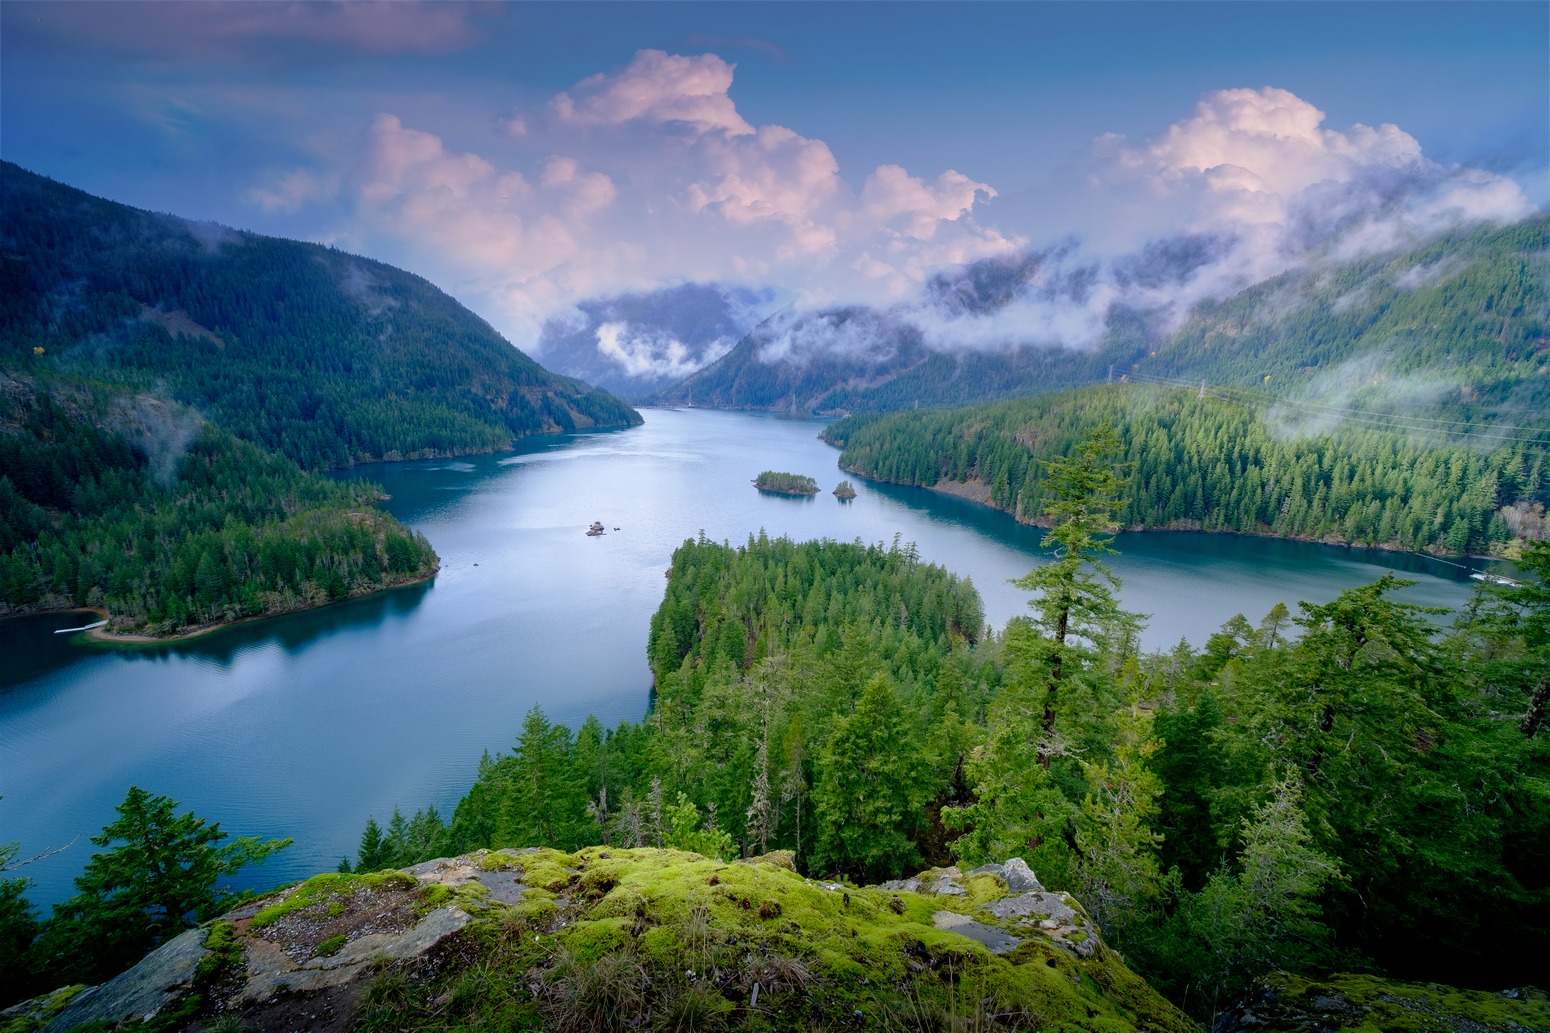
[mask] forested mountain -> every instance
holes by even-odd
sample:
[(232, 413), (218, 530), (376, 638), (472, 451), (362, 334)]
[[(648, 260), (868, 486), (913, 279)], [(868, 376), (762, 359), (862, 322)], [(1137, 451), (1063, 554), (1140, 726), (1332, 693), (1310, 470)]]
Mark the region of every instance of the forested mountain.
[(0, 287), (0, 362), (71, 373), (136, 388), (155, 387), (236, 435), (315, 469), (349, 466), (355, 462), (500, 450), (529, 434), (637, 424), (640, 416), (610, 395), (544, 370), (453, 299), (410, 272), (324, 247), (258, 235), (139, 210), (86, 194), (7, 163), (0, 163)]
[(1324, 413), (1273, 400), (1267, 393), (1242, 390), (1206, 394), (1141, 384), (1116, 384), (961, 409), (852, 416), (826, 427), (824, 439), (844, 449), (839, 463), (848, 471), (894, 483), (932, 487), (974, 499), (1031, 522), (1046, 511), (1046, 466), (1106, 422), (1121, 434), (1130, 476), (1118, 515), (1123, 526), (1229, 531), (1447, 553), (1500, 553), (1514, 543), (1548, 536), (1543, 515), (1550, 498), (1550, 435), (1474, 431), (1467, 425), (1402, 431), (1356, 424), (1320, 431), (1289, 431), (1280, 426)]
[(428, 577), (438, 565), (427, 540), (375, 508), (381, 490), (362, 482), (337, 482), (232, 436), (181, 405), (151, 396), (55, 376), (34, 377), (0, 370), (0, 614), (86, 605), (107, 610), (113, 631), (164, 635), (333, 601)]
[(753, 330), (725, 356), (651, 398), (653, 402), (723, 408), (746, 408), (828, 413), (962, 404), (1099, 380), (1113, 361), (1131, 361), (1144, 345), (1130, 342), (1144, 332), (1138, 321), (1130, 334), (1117, 335), (1114, 343), (1093, 354), (1035, 345), (1007, 351), (939, 351), (928, 348), (915, 324), (882, 311), (848, 307), (816, 314), (781, 312)]
[(1048, 257), (1017, 263), (989, 259), (932, 282), (921, 307), (878, 310), (857, 308), (779, 315), (756, 328), (727, 355), (659, 396), (665, 402), (707, 406), (835, 412), (955, 405), (1064, 388), (1124, 375), (1265, 388), (1288, 397), (1337, 398), (1341, 405), (1464, 413), (1488, 420), (1494, 405), (1545, 412), (1550, 406), (1550, 218), (1542, 215), (1512, 226), (1461, 230), (1409, 249), (1357, 259), (1313, 261), (1217, 302), (1201, 302), (1172, 330), (1153, 312), (1113, 305), (1104, 313), (1104, 332), (1092, 348), (1074, 349), (1046, 342), (1016, 346), (929, 345), (920, 325), (951, 323), (972, 339), (977, 320), (988, 319), (1018, 299), (1050, 293), (1077, 306), (1094, 304), (1089, 278), (1074, 274), (1051, 280)]
[(629, 399), (642, 398), (673, 384), (725, 354), (765, 317), (789, 302), (789, 295), (777, 288), (688, 283), (657, 290), (595, 298), (576, 303), (574, 310), (546, 321), (536, 349), (548, 368), (573, 376)]

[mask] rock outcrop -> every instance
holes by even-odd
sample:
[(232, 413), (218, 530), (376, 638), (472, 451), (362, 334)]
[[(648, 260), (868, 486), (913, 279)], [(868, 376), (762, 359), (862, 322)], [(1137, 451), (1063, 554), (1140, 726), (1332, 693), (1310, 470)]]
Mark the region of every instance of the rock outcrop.
[(1020, 860), (968, 871), (947, 867), (874, 888), (802, 878), (787, 852), (728, 863), (676, 851), (591, 848), (569, 855), (550, 850), (486, 851), (371, 875), (326, 874), (257, 901), (164, 945), (132, 970), (102, 986), (54, 996), (14, 1013), (6, 1032), (61, 1031), (92, 1021), (104, 1029), (142, 1022), (163, 1029), (205, 1029), (218, 1022), (251, 1030), (346, 1031), (368, 1018), (391, 1028), (755, 1028), (772, 1030), (842, 1028), (1006, 1028), (1183, 1032), (1196, 1027), (1105, 948), (1075, 900), (1046, 890)]
[(1547, 1033), (1550, 1029), (1550, 997), (1542, 990), (1527, 988), (1491, 992), (1461, 989), (1445, 985), (1408, 983), (1360, 974), (1340, 974), (1317, 980), (1275, 972), (1257, 981), (1235, 1006), (1219, 1017), (1211, 1033), (1269, 1033), (1401, 1031), (1408, 1033)]

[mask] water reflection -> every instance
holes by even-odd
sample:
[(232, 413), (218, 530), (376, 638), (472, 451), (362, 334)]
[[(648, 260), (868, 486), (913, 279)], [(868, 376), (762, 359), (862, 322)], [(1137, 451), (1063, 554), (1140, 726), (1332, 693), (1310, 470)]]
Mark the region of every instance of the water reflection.
[(105, 642), (81, 636), (80, 646), (95, 652), (110, 653), (131, 661), (161, 661), (176, 655), (228, 668), (239, 654), (274, 643), (290, 654), (297, 655), (321, 638), (360, 628), (373, 627), (403, 619), (422, 603), (435, 586), (433, 581), (399, 587), (321, 608), (231, 625), (194, 638), (171, 642)]
[[(171, 796), (235, 834), (293, 836), (297, 844), (251, 878), (266, 885), (330, 868), (356, 845), (364, 819), (433, 804), (446, 813), (468, 785), (483, 750), (508, 750), (530, 706), (572, 726), (594, 713), (606, 725), (643, 716), (649, 702), (646, 640), (674, 548), (699, 534), (740, 545), (752, 535), (916, 543), (920, 556), (975, 581), (993, 627), (1026, 610), (1027, 594), (1007, 584), (1043, 560), (1042, 531), (960, 498), (863, 481), (837, 469), (838, 452), (817, 439), (823, 421), (796, 421), (759, 414), (648, 410), (642, 429), (544, 438), (508, 454), (366, 467), (350, 472), (384, 485), (388, 510), (429, 537), (444, 561), (436, 581), (171, 644), (108, 648), (51, 632), (86, 621), (60, 614), (0, 622), (0, 841), (21, 840), (24, 854), (99, 831), (131, 783)], [(1237, 611), (1256, 621), (1277, 601), (1325, 601), (1392, 568), (1419, 580), (1413, 600), (1457, 608), (1470, 594), (1467, 571), (1421, 557), (1225, 535), (1153, 533), (1121, 536), (1113, 562), (1126, 608), (1151, 615), (1143, 644), (1166, 649), (1184, 635), (1197, 645)], [(791, 470), (830, 487), (843, 477), (857, 485), (858, 498), (843, 505), (828, 494), (794, 497), (757, 491), (750, 481), (764, 469)], [(90, 850), (79, 849), (28, 869), (40, 907), (65, 897)], [(584, 537), (592, 520), (603, 520), (607, 535)]]

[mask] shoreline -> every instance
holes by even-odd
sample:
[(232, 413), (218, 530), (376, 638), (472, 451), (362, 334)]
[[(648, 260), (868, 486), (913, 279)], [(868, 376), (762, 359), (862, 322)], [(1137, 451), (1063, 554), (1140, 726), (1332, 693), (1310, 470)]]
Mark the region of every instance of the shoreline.
[[(161, 636), (135, 632), (113, 632), (103, 627), (93, 628), (74, 634), (84, 634), (88, 641), (108, 646), (143, 646), (181, 643), (223, 631), (230, 628), (272, 619), (283, 616), (320, 610), (339, 604), (433, 581), (439, 572), (439, 562), (434, 569), (424, 575), (330, 602), (246, 616), (235, 620), (192, 627), (174, 634)], [(94, 614), (103, 619), (111, 620), (111, 614), (103, 607), (72, 606), (37, 610), (7, 615), (1, 619), (35, 616), (52, 613), (63, 614), (71, 613)]]
[[(1364, 549), (1388, 553), (1409, 555), (1455, 565), (1464, 560), (1511, 563), (1512, 557), (1487, 554), (1443, 554), (1408, 548), (1392, 543), (1373, 543), (1351, 542), (1335, 538), (1275, 534), (1264, 531), (1227, 528), (1203, 528), (1193, 521), (1182, 521), (1167, 525), (1127, 525), (1120, 528), (1123, 533), (1142, 533), (1165, 532), (1207, 534), (1223, 534), (1320, 545), (1350, 549)], [(905, 484), (876, 478), (841, 465), (840, 470), (866, 480), (895, 487), (917, 488), (970, 503), (1007, 516), (1021, 525), (1048, 529), (1041, 520), (1028, 520), (991, 502), (989, 487), (977, 479), (962, 482), (941, 480), (931, 486)]]

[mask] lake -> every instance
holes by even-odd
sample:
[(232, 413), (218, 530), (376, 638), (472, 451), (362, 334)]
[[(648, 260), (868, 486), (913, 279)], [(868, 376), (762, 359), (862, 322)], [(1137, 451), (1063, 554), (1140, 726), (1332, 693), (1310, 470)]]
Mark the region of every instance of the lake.
[[(68, 895), (97, 835), (131, 784), (172, 797), (233, 835), (290, 836), (296, 844), (242, 878), (263, 887), (332, 868), (354, 850), (366, 819), (435, 804), (446, 817), (473, 777), (481, 752), (506, 750), (533, 704), (573, 728), (591, 712), (608, 725), (644, 716), (651, 681), (644, 661), (649, 621), (662, 596), (672, 551), (699, 532), (737, 545), (762, 529), (774, 536), (916, 543), (923, 558), (974, 580), (993, 626), (1026, 611), (1026, 595), (1006, 583), (1040, 562), (1042, 532), (963, 500), (855, 479), (859, 497), (843, 504), (829, 493), (841, 477), (837, 451), (817, 440), (822, 421), (711, 411), (645, 410), (645, 426), (627, 431), (547, 438), (505, 455), (371, 466), (357, 472), (385, 485), (392, 513), (428, 535), (443, 560), (435, 583), (233, 628), (176, 646), (106, 647), (52, 631), (85, 623), (74, 613), (0, 621), (0, 842), (19, 840), (23, 857), (80, 838), (71, 849), (26, 869), (40, 910)], [(1420, 582), (1404, 598), (1456, 609), (1472, 591), (1466, 570), (1429, 558), (1236, 536), (1152, 533), (1121, 535), (1112, 561), (1127, 608), (1148, 614), (1147, 648), (1168, 648), (1184, 636), (1197, 645), (1238, 611), (1256, 622), (1276, 602), (1325, 601), (1392, 568)], [(817, 497), (791, 498), (760, 493), (749, 482), (766, 468), (808, 474), (824, 489)], [(583, 533), (595, 519), (608, 529), (598, 538)]]

